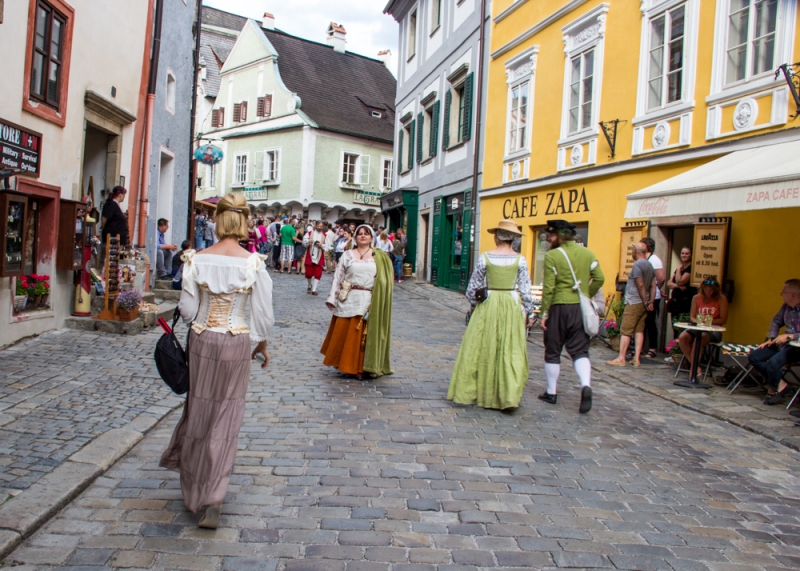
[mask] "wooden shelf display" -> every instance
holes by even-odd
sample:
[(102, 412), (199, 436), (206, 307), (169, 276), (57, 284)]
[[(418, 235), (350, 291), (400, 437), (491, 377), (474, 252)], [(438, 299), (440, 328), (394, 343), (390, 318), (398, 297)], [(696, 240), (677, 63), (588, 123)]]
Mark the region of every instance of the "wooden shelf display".
[(28, 201), (26, 196), (15, 192), (3, 191), (0, 195), (0, 212), (3, 216), (2, 231), (2, 260), (0, 260), (0, 277), (20, 276), (24, 274), (24, 255), (27, 238), (27, 215)]
[(105, 289), (104, 310), (99, 314), (93, 318), (97, 320), (118, 320), (119, 318), (117, 314), (116, 299), (119, 293), (119, 275), (120, 269), (119, 265), (120, 253), (120, 235), (113, 236), (106, 235), (104, 272), (105, 280)]
[(90, 229), (87, 223), (87, 205), (82, 202), (61, 199), (60, 204), (58, 242), (56, 264), (58, 270), (82, 270), (82, 263), (83, 251)]

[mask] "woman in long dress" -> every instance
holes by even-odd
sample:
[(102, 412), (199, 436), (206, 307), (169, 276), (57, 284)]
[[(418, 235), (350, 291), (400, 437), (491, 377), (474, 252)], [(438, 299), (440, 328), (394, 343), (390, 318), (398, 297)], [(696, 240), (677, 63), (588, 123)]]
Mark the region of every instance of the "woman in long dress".
[[(216, 529), (236, 455), (238, 435), (242, 424), (250, 372), (250, 360), (260, 353), (264, 356), (262, 368), (268, 365), (267, 336), (274, 323), (272, 303), (272, 282), (265, 268), (263, 255), (248, 252), (237, 243), (248, 236), (247, 218), (248, 206), (242, 195), (227, 194), (216, 206), (216, 231), (220, 239), (218, 243), (197, 253), (189, 249), (184, 255), (182, 292), (179, 307), (185, 322), (192, 323), (188, 343), (190, 386), (182, 416), (160, 463), (162, 467), (178, 470), (184, 502), (190, 512), (206, 509), (199, 526)], [(251, 305), (251, 318), (249, 326), (244, 317), (248, 298)], [(251, 353), (251, 341), (258, 343)]]
[(320, 351), (325, 357), (323, 365), (336, 367), (340, 372), (362, 379), (366, 373), (373, 378), (393, 373), (390, 367), (390, 346), (393, 273), (391, 261), (383, 251), (373, 248), (374, 235), (370, 226), (362, 225), (355, 230), (355, 247), (344, 252), (337, 266), (329, 296), (325, 302), (333, 314), (327, 335)]
[[(481, 255), (478, 259), (467, 290), (466, 295), (474, 309), (455, 364), (446, 398), (460, 404), (475, 404), (484, 408), (506, 410), (518, 407), (528, 378), (528, 368), (525, 315), (531, 315), (534, 309), (528, 268), (525, 258), (511, 249), (512, 241), (522, 234), (514, 221), (505, 220), (488, 230), (494, 237), (496, 248)], [(475, 292), (481, 288), (488, 288), (486, 300), (478, 303)], [(529, 317), (527, 326), (532, 327), (533, 319)]]

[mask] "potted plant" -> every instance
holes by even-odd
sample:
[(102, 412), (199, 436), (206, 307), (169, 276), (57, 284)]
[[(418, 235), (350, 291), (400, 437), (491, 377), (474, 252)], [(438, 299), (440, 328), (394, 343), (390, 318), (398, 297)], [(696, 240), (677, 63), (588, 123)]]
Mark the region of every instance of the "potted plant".
[(20, 312), (24, 310), (27, 303), (28, 295), (28, 291), (30, 286), (27, 276), (21, 276), (16, 279), (15, 287), (14, 308), (15, 312)]
[(50, 276), (44, 275), (31, 274), (30, 276), (25, 276), (28, 286), (27, 290), (28, 294), (28, 301), (27, 305), (29, 309), (37, 309), (46, 306), (50, 291), (50, 286), (49, 282)]
[(132, 289), (120, 292), (116, 299), (117, 315), (121, 321), (132, 321), (138, 317), (139, 307), (143, 299), (140, 290)]
[(620, 344), (620, 328), (619, 324), (615, 321), (611, 320), (606, 320), (604, 324), (606, 335), (613, 350), (618, 352)]
[(681, 359), (683, 355), (682, 351), (676, 338), (668, 343), (666, 347), (666, 351), (672, 359), (676, 366), (679, 366)]

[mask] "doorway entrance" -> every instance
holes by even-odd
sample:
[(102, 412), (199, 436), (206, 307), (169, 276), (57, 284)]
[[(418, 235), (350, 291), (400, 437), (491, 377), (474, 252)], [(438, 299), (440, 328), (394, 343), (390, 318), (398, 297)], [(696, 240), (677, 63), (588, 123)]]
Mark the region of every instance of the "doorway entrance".
[(165, 234), (166, 243), (173, 243), (171, 237), (173, 225), (172, 215), (173, 211), (174, 173), (174, 155), (168, 153), (162, 148), (160, 159), (160, 163), (157, 198), (157, 219), (163, 218), (169, 221), (170, 225), (168, 230)]

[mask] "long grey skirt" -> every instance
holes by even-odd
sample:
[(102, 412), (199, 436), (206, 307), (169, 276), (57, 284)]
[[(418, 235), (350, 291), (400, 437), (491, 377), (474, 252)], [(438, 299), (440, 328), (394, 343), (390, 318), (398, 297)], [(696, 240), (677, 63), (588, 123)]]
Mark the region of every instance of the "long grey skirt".
[(184, 502), (188, 510), (196, 512), (210, 505), (223, 503), (236, 455), (238, 435), (242, 424), (250, 372), (250, 334), (233, 335), (207, 331), (198, 334), (191, 330), (189, 342), (190, 387), (184, 409), (168, 447), (161, 457), (160, 466), (179, 471)]

